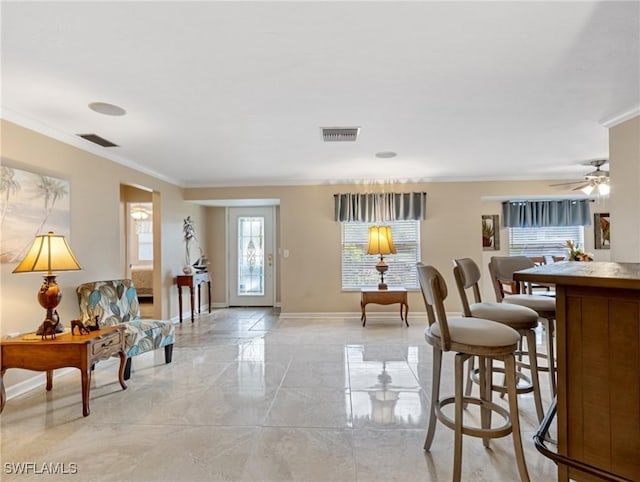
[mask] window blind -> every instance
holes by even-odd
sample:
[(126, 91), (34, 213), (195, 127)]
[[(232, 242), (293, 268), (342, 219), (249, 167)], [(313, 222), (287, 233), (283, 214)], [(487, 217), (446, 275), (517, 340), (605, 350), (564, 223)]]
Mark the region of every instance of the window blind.
[(513, 256), (518, 255), (530, 257), (543, 257), (544, 255), (563, 256), (567, 257), (568, 253), (566, 246), (566, 240), (572, 240), (581, 246), (584, 246), (584, 230), (583, 226), (560, 226), (558, 227), (551, 227), (521, 228), (515, 227), (509, 228), (509, 255)]
[[(380, 281), (380, 274), (376, 271), (375, 266), (380, 256), (367, 254), (368, 228), (376, 223), (341, 222), (342, 232), (342, 290), (359, 289), (363, 287), (375, 287)], [(392, 221), (383, 223), (391, 227), (394, 243), (397, 253), (389, 255), (384, 258), (389, 268), (385, 275), (385, 282), (391, 286), (401, 286), (407, 288), (418, 288), (416, 265), (419, 259), (420, 234), (419, 221)]]

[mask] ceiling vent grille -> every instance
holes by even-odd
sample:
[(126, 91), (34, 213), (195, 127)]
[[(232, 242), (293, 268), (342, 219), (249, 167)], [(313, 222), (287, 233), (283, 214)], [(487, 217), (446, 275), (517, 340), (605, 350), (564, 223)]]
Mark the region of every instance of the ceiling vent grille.
[(77, 135), (89, 141), (99, 145), (103, 147), (117, 147), (119, 146), (115, 144), (110, 141), (99, 136), (95, 134), (79, 134)]
[(359, 134), (360, 128), (358, 127), (335, 127), (329, 128), (323, 127), (322, 129), (321, 127), (323, 139), (326, 142), (355, 142)]

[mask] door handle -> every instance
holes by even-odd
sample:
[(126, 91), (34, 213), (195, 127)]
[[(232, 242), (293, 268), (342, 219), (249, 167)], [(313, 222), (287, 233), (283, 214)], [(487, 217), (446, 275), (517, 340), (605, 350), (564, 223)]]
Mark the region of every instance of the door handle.
[(273, 263), (273, 257), (272, 253), (269, 253), (267, 256), (268, 262), (268, 266), (271, 267)]

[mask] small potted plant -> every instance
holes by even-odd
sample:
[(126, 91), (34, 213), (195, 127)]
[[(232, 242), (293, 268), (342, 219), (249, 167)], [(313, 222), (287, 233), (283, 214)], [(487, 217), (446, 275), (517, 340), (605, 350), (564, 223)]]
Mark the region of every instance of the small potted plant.
[(593, 255), (589, 253), (585, 253), (582, 248), (578, 247), (578, 245), (571, 240), (566, 240), (566, 246), (569, 251), (569, 261), (593, 261)]
[(484, 218), (482, 221), (482, 247), (491, 247), (495, 231), (494, 227), (487, 222)]

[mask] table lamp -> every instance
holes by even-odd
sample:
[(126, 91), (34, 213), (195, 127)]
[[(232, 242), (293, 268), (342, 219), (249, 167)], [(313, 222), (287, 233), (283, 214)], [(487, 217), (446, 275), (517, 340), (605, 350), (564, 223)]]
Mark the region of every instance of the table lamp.
[(389, 287), (384, 282), (384, 273), (388, 270), (388, 266), (384, 261), (384, 255), (390, 254), (394, 254), (397, 252), (393, 242), (391, 228), (390, 226), (371, 226), (369, 229), (369, 237), (367, 254), (376, 254), (380, 255), (380, 259), (376, 266), (376, 270), (380, 273), (381, 281), (378, 285), (378, 290), (385, 290)]
[(374, 390), (369, 391), (369, 395), (371, 404), (371, 420), (377, 424), (386, 425), (393, 423), (395, 419), (394, 411), (399, 398), (399, 391), (390, 386), (392, 379), (390, 375), (386, 372), (386, 361), (383, 361), (383, 372), (377, 376), (379, 382), (374, 388)]
[[(45, 321), (54, 322), (54, 311), (62, 299), (62, 293), (56, 281), (56, 276), (52, 271), (74, 271), (82, 269), (66, 241), (63, 235), (56, 235), (51, 231), (44, 235), (37, 235), (31, 247), (24, 258), (14, 270), (13, 273), (37, 272), (46, 272), (43, 283), (37, 295), (39, 303), (47, 310)], [(38, 329), (37, 334), (42, 336), (44, 325), (44, 321)], [(63, 331), (62, 325), (58, 324), (56, 329), (58, 333)]]

